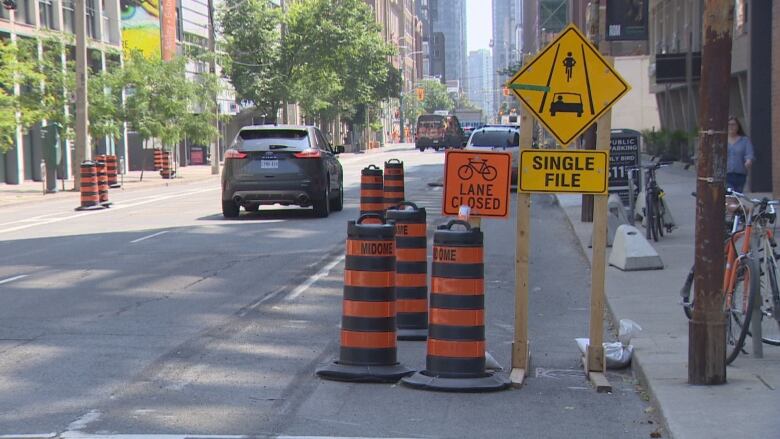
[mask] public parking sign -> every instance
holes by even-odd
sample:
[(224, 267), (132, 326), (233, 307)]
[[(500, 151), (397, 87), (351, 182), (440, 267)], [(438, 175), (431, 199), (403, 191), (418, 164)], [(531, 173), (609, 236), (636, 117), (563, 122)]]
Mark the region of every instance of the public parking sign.
[[(640, 166), (639, 155), (641, 133), (635, 130), (623, 129), (615, 129), (611, 131), (610, 150), (609, 181), (609, 194), (617, 193), (626, 207), (629, 203), (629, 184), (628, 173), (630, 168)], [(635, 190), (635, 194), (639, 194), (638, 185), (638, 178), (634, 180)]]
[(470, 206), (470, 216), (481, 217), (508, 217), (512, 154), (503, 152), (481, 152), (458, 150), (448, 150), (445, 157), (444, 197), (442, 211), (444, 216), (457, 216), (461, 206)]
[(521, 151), (519, 167), (519, 179), (518, 190), (524, 192), (607, 194), (607, 177), (608, 151), (590, 151), (576, 150), (572, 151), (554, 150), (536, 150), (532, 149)]

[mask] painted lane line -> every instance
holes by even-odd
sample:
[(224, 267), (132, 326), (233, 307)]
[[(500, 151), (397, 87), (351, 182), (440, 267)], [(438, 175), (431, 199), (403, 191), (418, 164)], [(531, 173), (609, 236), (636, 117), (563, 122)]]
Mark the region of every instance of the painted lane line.
[(146, 240), (152, 238), (168, 233), (170, 231), (162, 231), (146, 236), (142, 237), (132, 241), (130, 241), (130, 244), (132, 244)]
[(19, 275), (14, 277), (13, 277), (2, 280), (0, 280), (0, 284), (3, 284), (15, 281), (16, 280), (24, 278), (28, 276), (29, 275)]
[(304, 292), (320, 279), (328, 275), (333, 268), (345, 259), (345, 255), (340, 255), (326, 265), (318, 272), (310, 277), (303, 283), (297, 287), (284, 299), (286, 302), (290, 302), (296, 299)]
[(169, 195), (161, 196), (130, 204), (119, 204), (115, 205), (109, 209), (94, 211), (89, 211), (52, 219), (45, 220), (31, 224), (27, 224), (15, 227), (0, 230), (0, 233), (6, 233), (13, 232), (30, 228), (64, 221), (89, 215), (105, 214), (110, 212), (152, 203), (178, 197), (193, 195), (210, 191), (218, 190), (219, 188), (214, 188), (202, 189), (193, 191), (181, 192)]
[[(84, 433), (77, 431), (67, 431), (58, 436), (62, 439), (251, 439), (351, 439), (371, 439), (364, 436), (357, 437), (335, 436), (301, 436), (279, 435), (253, 435), (249, 436), (239, 435), (210, 435), (188, 434), (96, 434)], [(408, 438), (389, 438), (384, 437), (375, 439), (410, 439)], [(15, 438), (16, 436), (9, 436)]]
[(94, 422), (98, 420), (101, 416), (101, 412), (93, 409), (83, 415), (74, 421), (70, 423), (67, 427), (69, 431), (77, 431), (86, 428), (89, 424)]

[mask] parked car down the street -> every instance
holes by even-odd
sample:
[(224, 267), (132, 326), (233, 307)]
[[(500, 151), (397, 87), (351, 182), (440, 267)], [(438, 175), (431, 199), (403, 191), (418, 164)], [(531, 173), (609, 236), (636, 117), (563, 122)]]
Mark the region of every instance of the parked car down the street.
[(225, 218), (238, 218), (240, 206), (249, 211), (257, 211), (261, 205), (279, 204), (284, 205), (312, 206), (316, 217), (327, 217), (331, 211), (340, 211), (343, 207), (343, 169), (337, 157), (344, 147), (334, 148), (318, 128), (313, 126), (293, 125), (261, 125), (243, 127), (230, 147), (225, 153), (225, 163), (222, 175), (222, 211)]

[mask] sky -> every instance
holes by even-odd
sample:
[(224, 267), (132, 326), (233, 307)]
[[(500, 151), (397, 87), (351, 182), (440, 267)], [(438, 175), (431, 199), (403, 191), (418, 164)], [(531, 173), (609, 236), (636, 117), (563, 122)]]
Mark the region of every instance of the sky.
[(466, 0), (467, 5), (467, 47), (469, 52), (482, 48), (489, 49), (489, 44), (492, 37), (492, 0)]

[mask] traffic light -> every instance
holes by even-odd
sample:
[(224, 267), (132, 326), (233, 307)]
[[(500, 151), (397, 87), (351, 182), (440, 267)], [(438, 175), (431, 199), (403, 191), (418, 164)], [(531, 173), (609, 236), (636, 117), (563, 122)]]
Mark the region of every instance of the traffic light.
[(2, 0), (3, 7), (8, 10), (14, 10), (18, 7), (17, 6), (16, 0)]
[(416, 93), (418, 101), (424, 101), (425, 97), (425, 89), (423, 88), (417, 88), (416, 91)]

